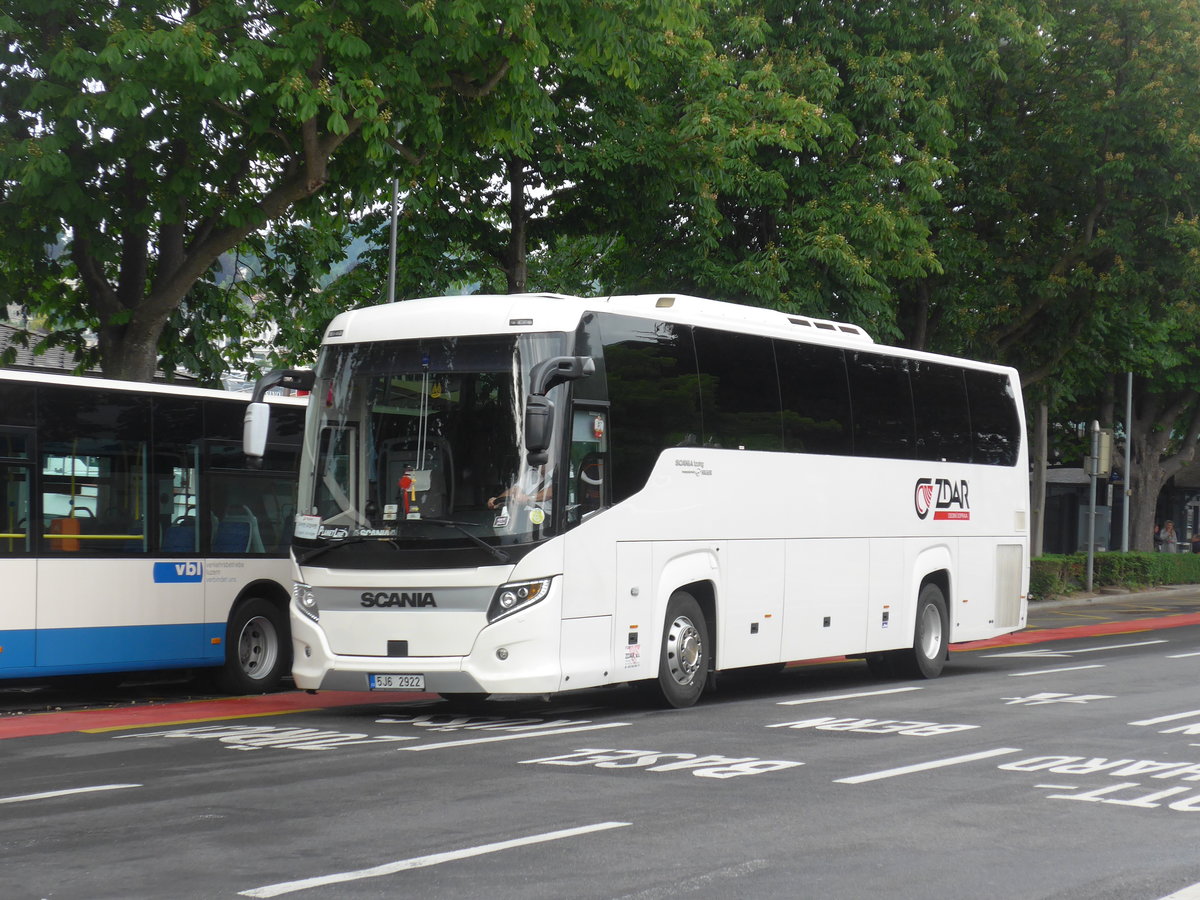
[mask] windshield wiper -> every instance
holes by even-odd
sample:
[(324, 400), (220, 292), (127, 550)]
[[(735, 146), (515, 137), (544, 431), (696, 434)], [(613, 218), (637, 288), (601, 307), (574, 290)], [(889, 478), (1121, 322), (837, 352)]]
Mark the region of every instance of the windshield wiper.
[(303, 565), (312, 559), (328, 551), (352, 544), (369, 542), (390, 544), (396, 550), (400, 549), (396, 541), (389, 539), (382, 540), (378, 538), (357, 536), (344, 539), (326, 544), (311, 550), (301, 556), (297, 557), (297, 565)]
[(506, 552), (486, 542), (476, 535), (467, 530), (467, 527), (477, 526), (477, 523), (463, 522), (433, 518), (423, 518), (418, 521), (456, 529), (474, 543), (485, 550), (500, 562), (507, 563), (512, 559)]

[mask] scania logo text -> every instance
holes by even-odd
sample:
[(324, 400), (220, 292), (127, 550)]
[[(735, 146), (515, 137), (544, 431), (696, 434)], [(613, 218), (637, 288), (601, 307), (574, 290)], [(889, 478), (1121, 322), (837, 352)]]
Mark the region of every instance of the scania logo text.
[(934, 520), (970, 520), (968, 483), (965, 479), (957, 481), (941, 478), (919, 478), (916, 482), (914, 492), (914, 505), (918, 519), (925, 520), (932, 509)]
[(361, 605), (365, 608), (414, 607), (437, 607), (436, 599), (432, 592), (415, 591), (411, 592), (383, 591), (366, 591), (361, 594)]

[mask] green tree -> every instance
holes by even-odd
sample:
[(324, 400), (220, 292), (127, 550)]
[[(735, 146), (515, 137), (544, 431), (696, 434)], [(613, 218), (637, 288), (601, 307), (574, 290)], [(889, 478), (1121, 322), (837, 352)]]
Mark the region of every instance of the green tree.
[[(1027, 22), (1006, 7), (980, 13), (976, 3), (888, 3), (882, 10), (820, 3), (706, 0), (696, 29), (681, 23), (642, 51), (644, 67), (637, 82), (600, 82), (568, 57), (541, 73), (555, 102), (555, 115), (537, 123), (526, 155), (483, 154), (471, 161), (456, 159), (409, 194), (400, 255), (412, 264), (412, 288), (472, 283), (491, 289), (683, 291), (865, 322), (879, 334), (897, 336), (895, 286), (940, 269), (930, 246), (929, 220), (943, 203), (940, 187), (952, 174), (950, 129), (963, 92), (957, 81), (970, 71), (996, 72), (999, 46), (1029, 39)], [(383, 246), (382, 222), (375, 222), (376, 246)]]
[(1061, 407), (1090, 398), (1096, 411), (1112, 373), (1130, 370), (1141, 375), (1131, 436), (1134, 451), (1133, 546), (1148, 549), (1156, 499), (1165, 480), (1190, 459), (1195, 449), (1196, 290), (1200, 249), (1196, 202), (1200, 178), (1200, 110), (1193, 95), (1200, 80), (1200, 4), (1193, 0), (1096, 0), (1082, 5), (1050, 0), (1041, 14), (1038, 43), (1005, 46), (999, 58), (1006, 80), (976, 79), (955, 133), (955, 178), (947, 184), (945, 215), (933, 223), (933, 243), (943, 273), (909, 283), (901, 294), (902, 319), (914, 343), (1017, 365), (1032, 396), (1053, 395)]
[[(867, 5), (745, 0), (733, 3), (707, 3), (709, 54), (684, 57), (679, 78), (658, 80), (645, 116), (676, 141), (663, 143), (660, 156), (616, 167), (606, 187), (642, 200), (610, 255), (612, 278), (621, 287), (663, 286), (860, 322), (882, 337), (899, 337), (896, 296), (899, 285), (941, 271), (931, 243), (930, 221), (944, 211), (943, 185), (953, 176), (953, 127), (966, 93), (960, 83), (972, 71), (999, 78), (998, 50), (1008, 43), (1028, 43), (1031, 26), (1006, 5), (953, 2), (890, 3)], [(671, 176), (666, 182), (651, 169), (658, 167)]]
[[(618, 79), (637, 73), (638, 33), (655, 30), (673, 5), (664, 0), (616, 0), (606, 3), (445, 0), (406, 3), (392, 0), (210, 0), (187, 3), (48, 0), (0, 12), (0, 256), (7, 271), (3, 299), (41, 312), (61, 339), (81, 346), (84, 328), (99, 335), (98, 360), (109, 376), (148, 380), (158, 368), (160, 338), (167, 333), (166, 360), (214, 364), (211, 337), (238, 332), (246, 313), (239, 291), (218, 284), (213, 268), (223, 254), (295, 241), (266, 233), (292, 220), (307, 224), (309, 245), (336, 257), (320, 235), (345, 229), (344, 218), (386, 183), (397, 162), (416, 163), (498, 147), (523, 148), (548, 101), (535, 73), (550, 62), (551, 47), (562, 48)], [(44, 248), (65, 236), (67, 253), (51, 258)]]

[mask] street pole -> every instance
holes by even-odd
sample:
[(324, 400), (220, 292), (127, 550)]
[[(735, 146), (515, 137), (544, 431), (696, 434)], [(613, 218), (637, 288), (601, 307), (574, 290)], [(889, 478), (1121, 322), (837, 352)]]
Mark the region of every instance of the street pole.
[(1100, 430), (1099, 421), (1093, 421), (1091, 432), (1091, 453), (1088, 463), (1090, 491), (1089, 503), (1086, 581), (1086, 591), (1091, 592), (1093, 587), (1095, 536), (1096, 492), (1099, 465), (1099, 450)]
[(398, 197), (398, 179), (393, 177), (392, 186), (392, 195), (390, 213), (389, 262), (387, 289), (387, 299), (389, 303), (395, 302), (397, 239)]
[(1130, 509), (1132, 493), (1131, 486), (1131, 454), (1132, 432), (1132, 402), (1133, 376), (1132, 372), (1127, 372), (1127, 379), (1125, 425), (1124, 486), (1125, 492), (1122, 520), (1122, 552), (1129, 552), (1130, 546)]

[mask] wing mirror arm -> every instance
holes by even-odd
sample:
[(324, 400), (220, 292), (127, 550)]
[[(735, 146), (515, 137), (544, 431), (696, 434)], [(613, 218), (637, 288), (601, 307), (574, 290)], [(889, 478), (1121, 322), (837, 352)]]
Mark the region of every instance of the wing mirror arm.
[(272, 388), (279, 387), (300, 391), (310, 391), (315, 383), (315, 373), (310, 370), (273, 370), (257, 381), (253, 392), (251, 402), (247, 405), (243, 425), (243, 451), (252, 465), (260, 465), (265, 452), (270, 422), (270, 408), (263, 398)]

